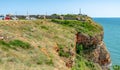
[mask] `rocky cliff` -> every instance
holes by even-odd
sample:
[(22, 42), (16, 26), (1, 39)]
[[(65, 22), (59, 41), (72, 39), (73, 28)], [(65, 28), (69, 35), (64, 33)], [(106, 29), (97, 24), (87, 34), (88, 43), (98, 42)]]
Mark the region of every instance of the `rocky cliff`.
[[(76, 42), (77, 45), (82, 45), (83, 47), (83, 52), (84, 56), (86, 59), (95, 63), (98, 63), (103, 69), (103, 70), (107, 69), (110, 63), (111, 63), (110, 56), (109, 52), (108, 51), (106, 48), (106, 47), (103, 41), (103, 33), (98, 34), (94, 36), (89, 36), (81, 33), (77, 33), (76, 36), (77, 41)], [(77, 48), (76, 51), (78, 50)]]
[[(76, 56), (76, 60), (77, 58), (78, 60), (76, 63), (77, 65), (77, 62), (79, 66), (79, 64), (83, 64), (82, 65), (80, 66), (85, 68), (82, 69), (84, 70), (88, 70), (87, 68), (86, 68), (83, 66), (82, 66), (83, 65), (85, 64), (86, 67), (88, 67), (86, 63), (93, 62), (92, 66), (93, 65), (93, 68), (90, 69), (90, 67), (89, 69), (89, 70), (100, 70), (102, 69), (103, 70), (108, 70), (109, 68), (109, 66), (111, 62), (110, 55), (107, 49), (103, 40), (104, 33), (103, 28), (102, 26), (94, 22), (90, 17), (87, 16), (83, 18), (86, 20), (82, 21), (78, 21), (72, 20), (74, 21), (66, 20), (61, 20), (63, 21), (58, 20), (54, 20), (54, 22), (56, 22), (65, 26), (66, 26), (70, 27), (75, 28), (76, 32), (77, 30), (76, 35), (76, 55), (77, 55), (80, 56), (80, 59)], [(94, 66), (94, 63), (96, 63), (100, 65), (101, 67), (101, 69), (96, 69), (95, 67), (94, 69), (95, 64)], [(89, 62), (85, 62), (84, 60), (83, 60), (81, 61), (81, 57), (84, 59), (85, 59)], [(77, 66), (74, 68), (77, 69)], [(79, 63), (78, 61), (79, 61), (80, 61)], [(83, 63), (82, 61), (83, 61), (84, 61)], [(88, 65), (90, 65), (89, 63)]]
[(109, 69), (107, 68), (111, 61), (110, 59), (110, 55), (106, 48), (106, 47), (103, 41), (103, 29), (101, 25), (94, 23), (90, 17), (86, 16), (80, 16), (85, 19), (83, 20), (46, 20), (18, 20), (4, 21), (0, 21), (0, 66), (1, 70), (36, 70), (34, 69), (39, 70), (102, 70)]

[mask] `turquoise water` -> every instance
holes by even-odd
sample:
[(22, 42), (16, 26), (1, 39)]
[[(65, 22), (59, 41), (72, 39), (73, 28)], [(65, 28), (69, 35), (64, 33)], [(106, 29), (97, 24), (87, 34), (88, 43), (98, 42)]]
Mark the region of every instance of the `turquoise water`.
[(93, 18), (95, 22), (96, 22), (102, 25), (104, 29), (104, 41), (109, 51), (111, 56), (113, 66), (115, 64), (116, 64), (120, 65), (120, 18)]

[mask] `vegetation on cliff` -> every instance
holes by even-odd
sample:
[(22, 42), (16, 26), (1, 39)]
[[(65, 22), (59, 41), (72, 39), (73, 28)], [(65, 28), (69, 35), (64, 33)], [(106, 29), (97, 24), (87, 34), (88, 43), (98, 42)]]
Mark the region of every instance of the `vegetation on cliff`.
[(120, 70), (120, 66), (118, 65), (113, 65), (113, 70)]
[(63, 25), (64, 26), (70, 27), (73, 28), (78, 32), (83, 33), (88, 35), (92, 35), (91, 36), (101, 32), (103, 31), (102, 27), (98, 24), (96, 24), (89, 19), (89, 21), (84, 21), (70, 20), (63, 20), (53, 19), (52, 21)]
[[(19, 20), (15, 21), (0, 21), (0, 58), (0, 68), (3, 70), (19, 70), (17, 69), (24, 70), (35, 70), (33, 69), (42, 70), (52, 70), (56, 69), (61, 70), (67, 70), (70, 68), (66, 67), (65, 62), (67, 59), (65, 60), (66, 56), (68, 59), (69, 55), (68, 53), (67, 55), (69, 49), (73, 49), (73, 48), (75, 45), (75, 35), (74, 35), (76, 32), (73, 28), (65, 27), (61, 25), (55, 24), (54, 23), (49, 21), (50, 20), (34, 20), (36, 21), (30, 20)], [(57, 53), (57, 50), (61, 50), (59, 51)], [(64, 58), (61, 58), (62, 57)]]
[[(0, 68), (3, 70), (15, 70), (19, 69), (24, 70), (24, 69), (28, 70), (32, 70), (36, 69), (41, 70), (71, 70), (69, 69), (76, 70), (101, 70), (99, 64), (89, 61), (82, 56), (82, 52), (83, 48), (76, 48), (79, 49), (77, 53), (75, 49), (76, 47), (76, 35), (78, 32), (83, 33), (90, 36), (95, 36), (93, 35), (99, 34), (104, 31), (100, 25), (96, 24), (89, 18), (87, 18), (86, 21), (70, 20), (56, 20), (58, 19), (50, 20), (25, 20), (7, 21), (0, 21), (0, 58)], [(78, 55), (78, 53), (81, 53), (81, 55)]]
[[(106, 46), (104, 45), (103, 38), (103, 28), (99, 25), (93, 22), (91, 18), (87, 17), (86, 17), (84, 21), (72, 20), (58, 20), (56, 19), (52, 20), (52, 21), (62, 25), (65, 26), (72, 28), (73, 28), (77, 31), (76, 38), (77, 39), (76, 44), (76, 53), (79, 57), (79, 58), (76, 56), (77, 61), (76, 62), (77, 66), (76, 64), (75, 67), (72, 69), (77, 70), (101, 70), (101, 68), (104, 70), (108, 69), (110, 68), (106, 66), (109, 65), (111, 62), (110, 55), (108, 51), (106, 50)], [(98, 63), (99, 65), (95, 66), (97, 65), (94, 63)], [(99, 64), (101, 67), (100, 69)]]

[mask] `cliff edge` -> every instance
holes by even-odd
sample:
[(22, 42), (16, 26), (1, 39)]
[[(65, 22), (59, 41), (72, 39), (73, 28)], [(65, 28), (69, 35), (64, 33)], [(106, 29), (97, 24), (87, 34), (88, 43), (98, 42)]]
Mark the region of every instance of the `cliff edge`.
[(103, 41), (103, 30), (102, 26), (94, 22), (90, 17), (86, 16), (80, 16), (81, 20), (75, 20), (61, 19), (63, 20), (57, 19), (49, 19), (29, 20), (13, 20), (5, 21), (1, 20), (0, 23), (0, 66), (1, 70), (35, 70), (33, 69), (40, 70), (107, 70), (110, 63), (111, 63), (110, 56), (109, 52), (107, 50), (105, 45)]
[[(76, 45), (75, 49), (76, 47), (75, 53), (76, 51), (76, 59), (79, 59), (76, 62), (76, 64), (78, 64), (78, 66), (80, 62), (80, 65), (82, 61), (85, 61), (80, 59), (86, 59), (88, 62), (83, 62), (83, 66), (84, 65), (83, 67), (82, 65), (80, 66), (85, 68), (80, 68), (80, 70), (102, 70), (100, 69), (105, 70), (108, 70), (109, 68), (109, 66), (111, 62), (110, 55), (107, 49), (103, 40), (104, 34), (103, 27), (100, 25), (96, 23), (92, 20), (93, 19), (87, 16), (85, 16), (84, 19), (84, 21), (82, 21), (78, 20), (80, 21), (71, 20), (73, 21), (69, 20), (53, 20), (53, 21), (63, 25), (66, 26), (73, 28), (76, 30)], [(88, 67), (89, 67), (89, 61), (90, 62), (92, 66), (93, 64), (93, 68), (91, 68), (87, 69), (86, 63), (88, 63)], [(101, 69), (94, 68), (94, 67), (96, 63), (101, 67)], [(77, 65), (74, 68), (75, 70), (77, 69)], [(94, 63), (91, 63), (92, 62)]]
[(77, 36), (77, 40), (76, 45), (77, 43), (76, 50), (78, 54), (80, 53), (79, 48), (80, 46), (78, 45), (82, 45), (83, 50), (82, 51), (83, 58), (84, 56), (86, 59), (95, 63), (97, 63), (101, 66), (103, 70), (108, 70), (109, 68), (109, 66), (111, 62), (110, 55), (107, 49), (106, 48), (106, 47), (103, 41), (103, 33), (93, 36), (87, 36), (83, 34), (79, 33), (75, 36)]

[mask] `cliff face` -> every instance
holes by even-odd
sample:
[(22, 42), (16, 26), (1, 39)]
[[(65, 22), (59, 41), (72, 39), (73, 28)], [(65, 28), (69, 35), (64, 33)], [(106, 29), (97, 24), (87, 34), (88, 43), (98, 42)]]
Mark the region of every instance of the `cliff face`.
[[(99, 34), (97, 34), (93, 36), (86, 35), (82, 33), (77, 33), (76, 36), (77, 41), (76, 42), (77, 45), (82, 45), (83, 47), (83, 55), (86, 59), (95, 63), (97, 63), (101, 66), (103, 70), (108, 69), (108, 65), (111, 63), (110, 56), (109, 52), (107, 50), (105, 45), (103, 41), (103, 32)], [(76, 51), (78, 50), (77, 48)]]
[[(83, 16), (82, 18), (84, 18), (84, 21), (80, 20), (79, 21), (75, 20), (52, 20), (53, 22), (58, 23), (62, 25), (67, 27), (74, 28), (76, 32), (75, 35), (76, 33), (76, 47), (75, 45), (76, 50), (73, 52), (76, 52), (76, 56), (77, 62), (76, 60), (75, 65), (73, 63), (74, 68), (73, 66), (74, 69), (75, 70), (79, 68), (79, 70), (100, 70), (102, 69), (94, 68), (97, 63), (98, 65), (99, 63), (99, 66), (104, 70), (106, 70), (110, 67), (108, 67), (111, 62), (110, 55), (106, 48), (106, 47), (103, 41), (103, 34), (104, 34), (102, 26), (96, 23), (92, 20), (93, 19), (87, 16)], [(93, 66), (89, 66), (90, 65), (91, 65)], [(94, 67), (92, 68), (90, 67)]]
[[(103, 31), (102, 27), (98, 24), (94, 23), (89, 17), (82, 16), (87, 19), (86, 21), (70, 20), (54, 20), (54, 23), (49, 20), (29, 20), (5, 21), (0, 21), (0, 58), (0, 66), (1, 70), (21, 70), (21, 65), (22, 67), (22, 69), (31, 70), (35, 70), (33, 69), (40, 70), (87, 70), (101, 70), (101, 67), (105, 70), (108, 64), (109, 66), (110, 62), (110, 56), (103, 41)], [(80, 53), (77, 52), (79, 49)], [(82, 50), (82, 55), (81, 53)]]

